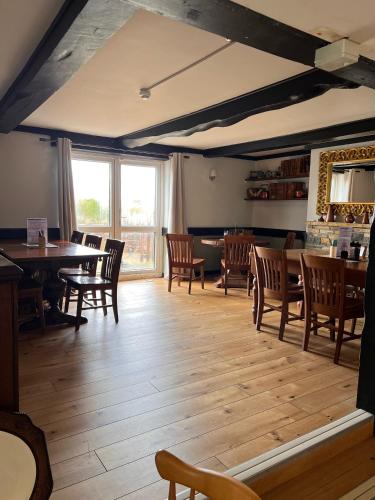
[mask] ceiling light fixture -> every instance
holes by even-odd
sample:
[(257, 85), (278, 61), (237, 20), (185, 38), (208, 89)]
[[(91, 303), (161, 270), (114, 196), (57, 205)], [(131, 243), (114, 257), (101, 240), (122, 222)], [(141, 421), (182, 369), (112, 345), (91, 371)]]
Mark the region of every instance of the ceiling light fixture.
[(225, 44), (199, 59), (190, 64), (153, 84), (148, 87), (144, 87), (139, 90), (139, 97), (144, 100), (148, 100), (151, 96), (151, 90), (172, 79), (203, 62), (226, 49), (231, 46), (235, 43), (229, 39), (225, 39), (228, 41)]

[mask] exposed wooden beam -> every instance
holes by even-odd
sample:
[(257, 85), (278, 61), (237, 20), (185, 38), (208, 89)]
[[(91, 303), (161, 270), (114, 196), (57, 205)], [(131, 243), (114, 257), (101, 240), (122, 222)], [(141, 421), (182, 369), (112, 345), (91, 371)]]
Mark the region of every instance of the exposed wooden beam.
[(272, 154), (267, 154), (259, 156), (251, 156), (252, 160), (254, 161), (258, 161), (271, 159), (284, 158), (291, 157), (306, 156), (310, 154), (310, 147), (306, 145), (306, 149), (304, 149), (296, 151), (284, 151)]
[(165, 145), (159, 144), (150, 144), (137, 148), (131, 149), (126, 147), (119, 141), (115, 138), (80, 133), (62, 130), (20, 125), (14, 129), (18, 132), (30, 133), (48, 137), (52, 140), (65, 137), (70, 139), (74, 145), (87, 149), (94, 148), (111, 151), (116, 151), (123, 154), (146, 155), (167, 156), (174, 152), (179, 152), (191, 154), (203, 154), (203, 150), (191, 148)]
[(94, 55), (97, 49), (101, 48), (110, 37), (131, 17), (135, 10), (134, 6), (120, 0), (66, 0), (52, 24), (26, 64), (16, 79), (0, 102), (0, 132), (6, 133), (12, 130), (50, 97), (55, 92), (86, 62)]
[(334, 147), (336, 146), (350, 144), (367, 142), (371, 141), (375, 142), (375, 129), (374, 132), (371, 134), (357, 136), (353, 136), (343, 139), (332, 141), (327, 141), (316, 143), (310, 145), (305, 147), (305, 149), (319, 149), (329, 147)]
[(272, 54), (310, 66), (314, 66), (315, 51), (329, 43), (324, 40), (299, 30), (229, 0), (127, 0), (134, 6), (189, 24), (201, 29)]
[(375, 61), (360, 55), (357, 63), (351, 64), (333, 72), (336, 75), (349, 80), (357, 83), (357, 84), (369, 87), (375, 90)]
[(120, 137), (124, 145), (128, 147), (137, 147), (167, 137), (184, 137), (216, 127), (224, 127), (232, 125), (250, 116), (272, 110), (279, 109), (302, 102), (321, 95), (331, 89), (357, 87), (354, 83), (318, 69), (313, 69), (306, 72), (250, 92), (203, 109), (133, 133)]
[(204, 150), (204, 156), (209, 157), (231, 156), (270, 150), (275, 149), (305, 145), (309, 145), (327, 140), (341, 139), (347, 136), (364, 132), (369, 132), (375, 130), (375, 117), (361, 120), (349, 122), (292, 134), (236, 144)]

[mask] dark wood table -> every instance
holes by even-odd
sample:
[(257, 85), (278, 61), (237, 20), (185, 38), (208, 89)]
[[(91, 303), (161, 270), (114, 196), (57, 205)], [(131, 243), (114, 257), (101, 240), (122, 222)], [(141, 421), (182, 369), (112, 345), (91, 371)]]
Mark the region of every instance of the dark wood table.
[[(71, 315), (63, 313), (59, 307), (59, 303), (60, 299), (63, 295), (65, 287), (65, 282), (59, 277), (58, 272), (60, 268), (79, 265), (91, 258), (100, 258), (105, 257), (108, 253), (84, 246), (61, 240), (52, 242), (57, 247), (33, 248), (27, 247), (21, 243), (0, 242), (0, 253), (22, 268), (26, 276), (36, 276), (43, 284), (43, 298), (49, 301), (50, 309), (45, 313), (46, 325), (61, 325), (66, 324), (71, 325), (75, 324), (75, 317)], [(88, 318), (82, 318), (81, 323), (86, 323)], [(29, 328), (34, 327), (30, 322)]]
[[(346, 284), (355, 286), (356, 287), (365, 288), (366, 282), (366, 277), (368, 261), (361, 261), (357, 262), (346, 260), (345, 263), (345, 278)], [(298, 276), (301, 276), (302, 271), (300, 261), (300, 255), (305, 254), (329, 257), (327, 250), (321, 249), (292, 249), (287, 251), (288, 273)], [(256, 316), (258, 295), (257, 297), (256, 281), (254, 278), (254, 284), (253, 305), (252, 312), (254, 325), (256, 322)], [(255, 276), (255, 271), (252, 272)], [(252, 267), (254, 264), (253, 260)]]
[[(224, 238), (205, 238), (201, 240), (201, 244), (219, 248), (223, 248), (224, 246)], [(270, 242), (266, 240), (260, 240), (262, 239), (258, 240), (255, 240), (254, 244), (256, 245), (254, 246), (268, 246)]]

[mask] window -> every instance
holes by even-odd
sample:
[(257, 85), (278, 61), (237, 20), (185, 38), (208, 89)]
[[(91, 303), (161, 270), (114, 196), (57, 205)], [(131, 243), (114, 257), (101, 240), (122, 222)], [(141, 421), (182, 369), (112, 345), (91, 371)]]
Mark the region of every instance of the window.
[(76, 153), (73, 158), (72, 165), (76, 207), (77, 223), (80, 230), (101, 235), (104, 240), (110, 236), (126, 241), (121, 270), (122, 274), (161, 274), (161, 222), (160, 218), (161, 208), (161, 162), (157, 161), (130, 160), (124, 157), (116, 157), (110, 158), (100, 154)]

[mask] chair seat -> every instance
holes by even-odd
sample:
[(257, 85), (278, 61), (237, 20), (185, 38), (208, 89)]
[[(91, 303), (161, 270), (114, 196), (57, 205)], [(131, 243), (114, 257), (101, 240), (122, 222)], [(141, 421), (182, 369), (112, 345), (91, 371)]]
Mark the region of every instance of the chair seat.
[(84, 276), (71, 276), (73, 277), (68, 277), (67, 282), (70, 286), (74, 288), (81, 287), (104, 287), (108, 286), (108, 287), (112, 286), (112, 281), (108, 279), (100, 278), (102, 277)]
[(193, 258), (193, 266), (199, 266), (204, 264), (205, 263), (205, 259), (203, 258)]
[[(230, 268), (233, 271), (239, 271), (237, 272), (244, 271), (250, 271), (250, 264), (248, 265), (230, 265), (229, 269)], [(221, 265), (225, 270), (225, 259), (221, 259)]]
[(63, 268), (59, 269), (59, 275), (64, 276), (89, 276), (90, 274), (89, 272), (80, 268)]

